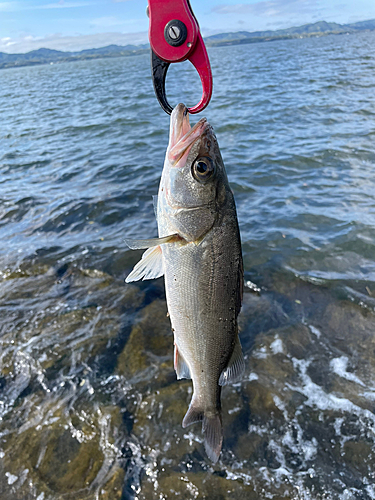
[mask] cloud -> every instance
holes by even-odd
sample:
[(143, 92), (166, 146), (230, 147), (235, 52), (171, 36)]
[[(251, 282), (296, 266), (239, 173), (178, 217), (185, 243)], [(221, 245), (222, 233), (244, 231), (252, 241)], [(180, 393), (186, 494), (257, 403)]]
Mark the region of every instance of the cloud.
[(62, 0), (57, 1), (59, 2), (42, 5), (38, 5), (30, 6), (29, 9), (57, 9), (68, 8), (87, 7), (93, 5), (96, 3), (90, 2), (74, 2)]
[(114, 16), (106, 16), (102, 17), (93, 19), (90, 21), (90, 25), (96, 27), (102, 27), (100, 28), (107, 27), (111, 27), (126, 24), (126, 22), (125, 21)]
[(12, 11), (16, 10), (18, 2), (0, 2), (0, 12), (11, 11)]
[(138, 19), (118, 17), (114, 16), (102, 16), (104, 17), (99, 17), (90, 20), (90, 27), (102, 29), (100, 28), (112, 28), (117, 25), (117, 29), (123, 31), (128, 31), (130, 26), (138, 25), (139, 27)]
[(90, 20), (90, 26), (96, 28), (111, 28), (117, 26), (120, 30), (119, 26), (123, 26), (124, 31), (129, 28), (130, 25), (134, 25), (138, 23), (138, 19), (128, 18), (124, 19), (124, 18), (113, 16), (106, 16), (97, 18)]
[(222, 4), (217, 6), (212, 9), (212, 12), (220, 14), (248, 14), (256, 16), (269, 17), (283, 16), (288, 14), (314, 13), (319, 6), (319, 0), (266, 0), (251, 4), (240, 3), (238, 4)]
[(223, 31), (234, 31), (239, 29), (238, 20), (244, 21), (240, 29), (249, 31), (270, 30), (288, 28), (292, 26), (297, 26), (314, 22), (325, 19), (328, 20), (332, 17), (332, 10), (327, 2), (325, 4), (323, 0), (262, 0), (255, 3), (247, 3), (243, 2), (234, 4), (224, 3), (217, 5), (211, 9), (210, 15), (219, 23), (218, 19), (221, 18), (225, 19), (226, 27)]
[(29, 2), (22, 1), (6, 2), (0, 2), (0, 12), (17, 12), (27, 10), (34, 10), (57, 9), (68, 9), (80, 7), (90, 7), (97, 4), (97, 1), (73, 1), (59, 0), (59, 1), (47, 4), (33, 4)]
[(148, 43), (148, 33), (146, 32), (126, 33), (117, 33), (113, 32), (88, 35), (66, 36), (59, 34), (55, 34), (44, 37), (39, 37), (27, 36), (16, 38), (5, 37), (0, 39), (0, 52), (13, 53), (23, 53), (42, 48), (46, 48), (65, 51), (70, 51), (74, 52), (91, 48), (98, 48), (113, 44), (121, 46), (131, 44), (137, 45), (145, 43)]

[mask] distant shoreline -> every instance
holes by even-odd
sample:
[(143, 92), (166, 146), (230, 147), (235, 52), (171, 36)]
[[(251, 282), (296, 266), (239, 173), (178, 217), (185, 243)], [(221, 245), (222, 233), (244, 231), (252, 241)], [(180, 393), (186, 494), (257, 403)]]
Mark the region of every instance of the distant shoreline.
[[(206, 37), (205, 42), (208, 48), (214, 47), (266, 42), (326, 36), (331, 35), (351, 34), (359, 32), (375, 31), (375, 19), (344, 25), (324, 21), (281, 30), (270, 31), (248, 32), (244, 31), (240, 32), (223, 33)], [(130, 45), (123, 46), (111, 45), (105, 47), (72, 52), (67, 52), (43, 48), (35, 50), (22, 54), (11, 54), (0, 52), (0, 69), (48, 64), (53, 64), (76, 61), (120, 57), (128, 57), (143, 54), (149, 52), (149, 44), (137, 45)]]

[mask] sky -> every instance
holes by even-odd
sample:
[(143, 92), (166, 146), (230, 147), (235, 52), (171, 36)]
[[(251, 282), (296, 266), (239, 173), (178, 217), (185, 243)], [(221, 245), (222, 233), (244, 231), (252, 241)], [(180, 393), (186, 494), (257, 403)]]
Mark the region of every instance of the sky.
[[(43, 47), (60, 50), (73, 51), (105, 46), (114, 43), (119, 45), (147, 43), (148, 19), (146, 15), (147, 0), (0, 0), (0, 52), (15, 53), (25, 52)], [(240, 3), (236, 0), (191, 0), (191, 5), (200, 25), (203, 36), (230, 31), (251, 31), (286, 28), (323, 20), (342, 24), (371, 19), (375, 19), (375, 0), (250, 0)]]

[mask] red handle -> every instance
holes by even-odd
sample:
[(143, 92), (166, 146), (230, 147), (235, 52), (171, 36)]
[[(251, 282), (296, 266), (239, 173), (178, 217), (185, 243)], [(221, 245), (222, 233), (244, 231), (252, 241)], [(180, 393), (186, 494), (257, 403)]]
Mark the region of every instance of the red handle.
[(191, 108), (187, 108), (190, 114), (198, 113), (204, 109), (208, 104), (211, 98), (213, 89), (213, 81), (212, 74), (207, 52), (200, 32), (198, 34), (198, 39), (193, 52), (189, 57), (190, 62), (194, 65), (201, 79), (203, 92), (202, 97), (199, 103), (195, 106)]
[[(188, 0), (148, 0), (150, 25), (149, 23), (149, 37), (151, 48), (156, 55), (163, 61), (170, 63), (182, 62), (188, 59), (194, 65), (201, 79), (203, 91), (201, 100), (197, 105), (188, 109), (190, 113), (197, 113), (203, 110), (208, 104), (212, 95), (213, 82), (211, 69), (209, 59), (197, 21), (191, 10)], [(173, 46), (167, 42), (165, 35), (166, 26), (173, 20), (181, 21), (186, 26), (186, 38), (179, 46)]]
[[(168, 62), (180, 62), (186, 60), (189, 54), (194, 48), (199, 30), (199, 27), (194, 17), (186, 0), (148, 0), (149, 8), (149, 17), (150, 21), (149, 28), (149, 39), (152, 50), (157, 54), (159, 58)], [(166, 40), (164, 34), (165, 27), (170, 21), (176, 19), (182, 21), (185, 25), (187, 29), (187, 37), (185, 42), (181, 45), (177, 47), (171, 46)]]

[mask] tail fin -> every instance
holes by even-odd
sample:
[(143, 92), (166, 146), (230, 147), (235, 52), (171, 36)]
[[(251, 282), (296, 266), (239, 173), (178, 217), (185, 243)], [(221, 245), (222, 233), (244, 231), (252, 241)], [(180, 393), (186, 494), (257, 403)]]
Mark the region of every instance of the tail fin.
[(221, 415), (220, 410), (216, 410), (205, 413), (203, 409), (198, 407), (197, 403), (193, 399), (185, 416), (182, 423), (182, 427), (184, 428), (196, 422), (203, 421), (202, 428), (204, 435), (204, 443), (207, 456), (215, 463), (217, 462), (221, 451), (223, 436)]
[(222, 426), (221, 415), (219, 412), (211, 416), (204, 416), (202, 429), (205, 437), (205, 448), (207, 455), (212, 461), (214, 464), (218, 461), (221, 450), (223, 438), (223, 433)]

